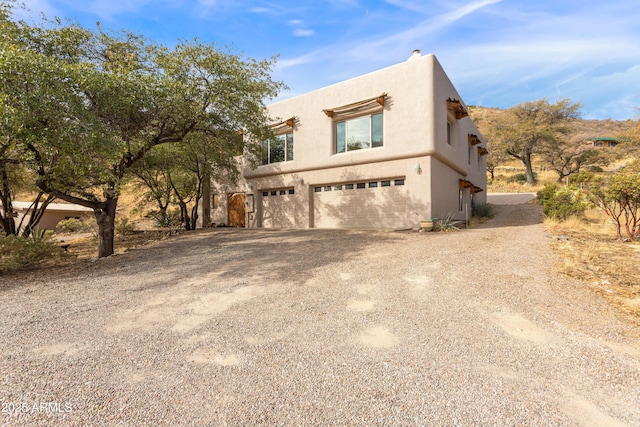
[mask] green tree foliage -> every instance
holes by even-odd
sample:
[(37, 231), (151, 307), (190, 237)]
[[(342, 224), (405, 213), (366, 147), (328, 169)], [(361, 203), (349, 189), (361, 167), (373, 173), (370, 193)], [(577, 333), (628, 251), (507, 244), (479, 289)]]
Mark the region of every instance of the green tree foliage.
[(583, 167), (588, 166), (602, 166), (607, 164), (610, 160), (607, 155), (609, 150), (601, 150), (588, 143), (588, 139), (591, 135), (585, 132), (579, 130), (575, 123), (566, 128), (566, 132), (558, 132), (555, 137), (547, 139), (540, 146), (538, 151), (540, 159), (546, 167), (553, 171), (558, 175), (557, 182), (562, 183), (566, 177), (580, 172)]
[(533, 156), (539, 154), (545, 144), (560, 143), (559, 138), (563, 135), (567, 135), (570, 131), (569, 125), (572, 120), (579, 117), (580, 105), (572, 103), (567, 99), (560, 100), (555, 103), (551, 103), (544, 99), (531, 102), (525, 102), (496, 115), (484, 125), (481, 125), (481, 130), (488, 141), (491, 141), (491, 150), (501, 152), (519, 160), (526, 169), (527, 184), (534, 184), (536, 180), (533, 171), (532, 160)]
[(500, 117), (504, 112), (503, 110), (479, 108), (469, 106), (469, 112), (476, 126), (486, 140), (486, 147), (488, 151), (486, 158), (486, 170), (489, 172), (491, 181), (495, 179), (495, 171), (496, 167), (504, 163), (509, 157), (504, 148), (500, 146), (498, 135), (495, 135), (499, 128)]
[(113, 254), (114, 220), (121, 187), (134, 165), (159, 146), (182, 143), (196, 133), (214, 145), (217, 135), (243, 131), (244, 151), (255, 156), (259, 151), (259, 143), (269, 135), (268, 121), (263, 101), (276, 95), (283, 85), (272, 80), (269, 75), (275, 60), (252, 60), (197, 41), (179, 43), (173, 48), (167, 48), (130, 33), (111, 34), (98, 27), (95, 32), (73, 25), (52, 25), (36, 27), (24, 22), (12, 22), (6, 6), (0, 18), (0, 29), (6, 36), (0, 42), (0, 74), (7, 89), (0, 108), (4, 119), (8, 111), (16, 114), (6, 129), (26, 155), (27, 160), (38, 176), (37, 185), (41, 190), (60, 199), (93, 208), (99, 228), (99, 257)]
[(636, 240), (640, 239), (640, 172), (632, 167), (631, 170), (622, 171), (613, 175), (608, 179), (598, 178), (588, 186), (586, 192), (589, 198), (593, 203), (604, 211), (612, 221), (616, 228), (616, 237), (620, 240), (624, 240), (622, 232), (626, 233), (626, 239), (631, 240)]
[(577, 187), (562, 187), (555, 184), (546, 184), (544, 188), (537, 193), (538, 199), (543, 206), (544, 213), (547, 217), (557, 219), (564, 220), (571, 216), (578, 216), (584, 213), (589, 204), (584, 195)]

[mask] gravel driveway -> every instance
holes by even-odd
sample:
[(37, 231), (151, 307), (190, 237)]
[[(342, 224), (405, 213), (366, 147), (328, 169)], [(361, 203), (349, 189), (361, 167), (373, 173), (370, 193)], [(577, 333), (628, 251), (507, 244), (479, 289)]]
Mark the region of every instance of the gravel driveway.
[(2, 345), (0, 394), (3, 425), (246, 426), (262, 425), (463, 426), (640, 426), (640, 341), (637, 327), (610, 308), (587, 284), (556, 277), (549, 239), (544, 234), (538, 205), (498, 206), (498, 216), (479, 227), (457, 233), (378, 232), (321, 230), (208, 230), (72, 268), (1, 277), (0, 341)]

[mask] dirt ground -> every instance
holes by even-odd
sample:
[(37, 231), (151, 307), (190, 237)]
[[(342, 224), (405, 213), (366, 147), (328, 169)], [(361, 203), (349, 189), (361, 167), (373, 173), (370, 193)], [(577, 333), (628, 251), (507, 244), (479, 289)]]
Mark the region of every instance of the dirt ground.
[(163, 240), (105, 259), (85, 259), (70, 266), (4, 276), (0, 280), (0, 314), (2, 422), (8, 425), (483, 425), (640, 426), (640, 330), (630, 317), (614, 308), (589, 285), (557, 274), (552, 242), (543, 229), (540, 207), (532, 204), (498, 206), (496, 217), (472, 229), (449, 233), (385, 232), (380, 231), (211, 229)]

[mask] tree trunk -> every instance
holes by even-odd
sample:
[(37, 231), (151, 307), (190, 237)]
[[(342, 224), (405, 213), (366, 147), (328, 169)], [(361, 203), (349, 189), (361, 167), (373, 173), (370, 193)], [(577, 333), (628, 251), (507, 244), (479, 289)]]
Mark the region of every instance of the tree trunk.
[(189, 213), (189, 211), (187, 205), (184, 201), (180, 201), (179, 203), (181, 214), (181, 219), (184, 226), (187, 231), (191, 230), (191, 219)]
[(195, 206), (191, 208), (191, 229), (194, 230), (197, 228), (198, 224), (198, 205), (197, 202)]
[(3, 213), (0, 217), (3, 229), (6, 235), (15, 235), (17, 231), (15, 226), (14, 213), (12, 204), (11, 195), (6, 168), (2, 164), (1, 172), (2, 186), (2, 190), (0, 191)]
[[(42, 218), (49, 204), (55, 200), (55, 197), (49, 194), (41, 204), (40, 201), (44, 194), (43, 192), (39, 192), (36, 199), (29, 208), (26, 213), (31, 212), (28, 223), (24, 228), (22, 232), (22, 237), (29, 237), (36, 228), (39, 222)], [(24, 220), (24, 216), (22, 221), (20, 222), (20, 226), (17, 228), (22, 228), (22, 223)]]
[(527, 182), (528, 185), (535, 185), (536, 183), (536, 179), (534, 175), (532, 166), (531, 155), (532, 154), (528, 153), (522, 157), (521, 161), (526, 170), (526, 174)]
[(495, 176), (494, 175), (495, 171), (495, 167), (490, 167), (492, 168), (487, 168), (490, 174), (490, 180), (493, 181), (495, 180)]
[(114, 253), (115, 216), (118, 198), (108, 198), (106, 201), (106, 209), (96, 209), (94, 213), (98, 226), (98, 234), (99, 238), (98, 255), (99, 258), (110, 256)]

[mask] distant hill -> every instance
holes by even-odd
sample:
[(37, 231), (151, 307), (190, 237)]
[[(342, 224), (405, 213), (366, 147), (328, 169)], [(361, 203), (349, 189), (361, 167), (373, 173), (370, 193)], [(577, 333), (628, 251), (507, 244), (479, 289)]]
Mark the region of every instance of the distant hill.
[[(593, 120), (579, 119), (576, 126), (583, 135), (588, 135), (588, 138), (609, 138), (618, 136), (633, 127), (638, 122), (630, 119), (622, 121), (609, 119), (605, 120)], [(486, 117), (493, 115), (501, 114), (504, 110), (489, 107), (475, 106), (469, 106), (470, 114), (474, 120), (481, 120)]]

